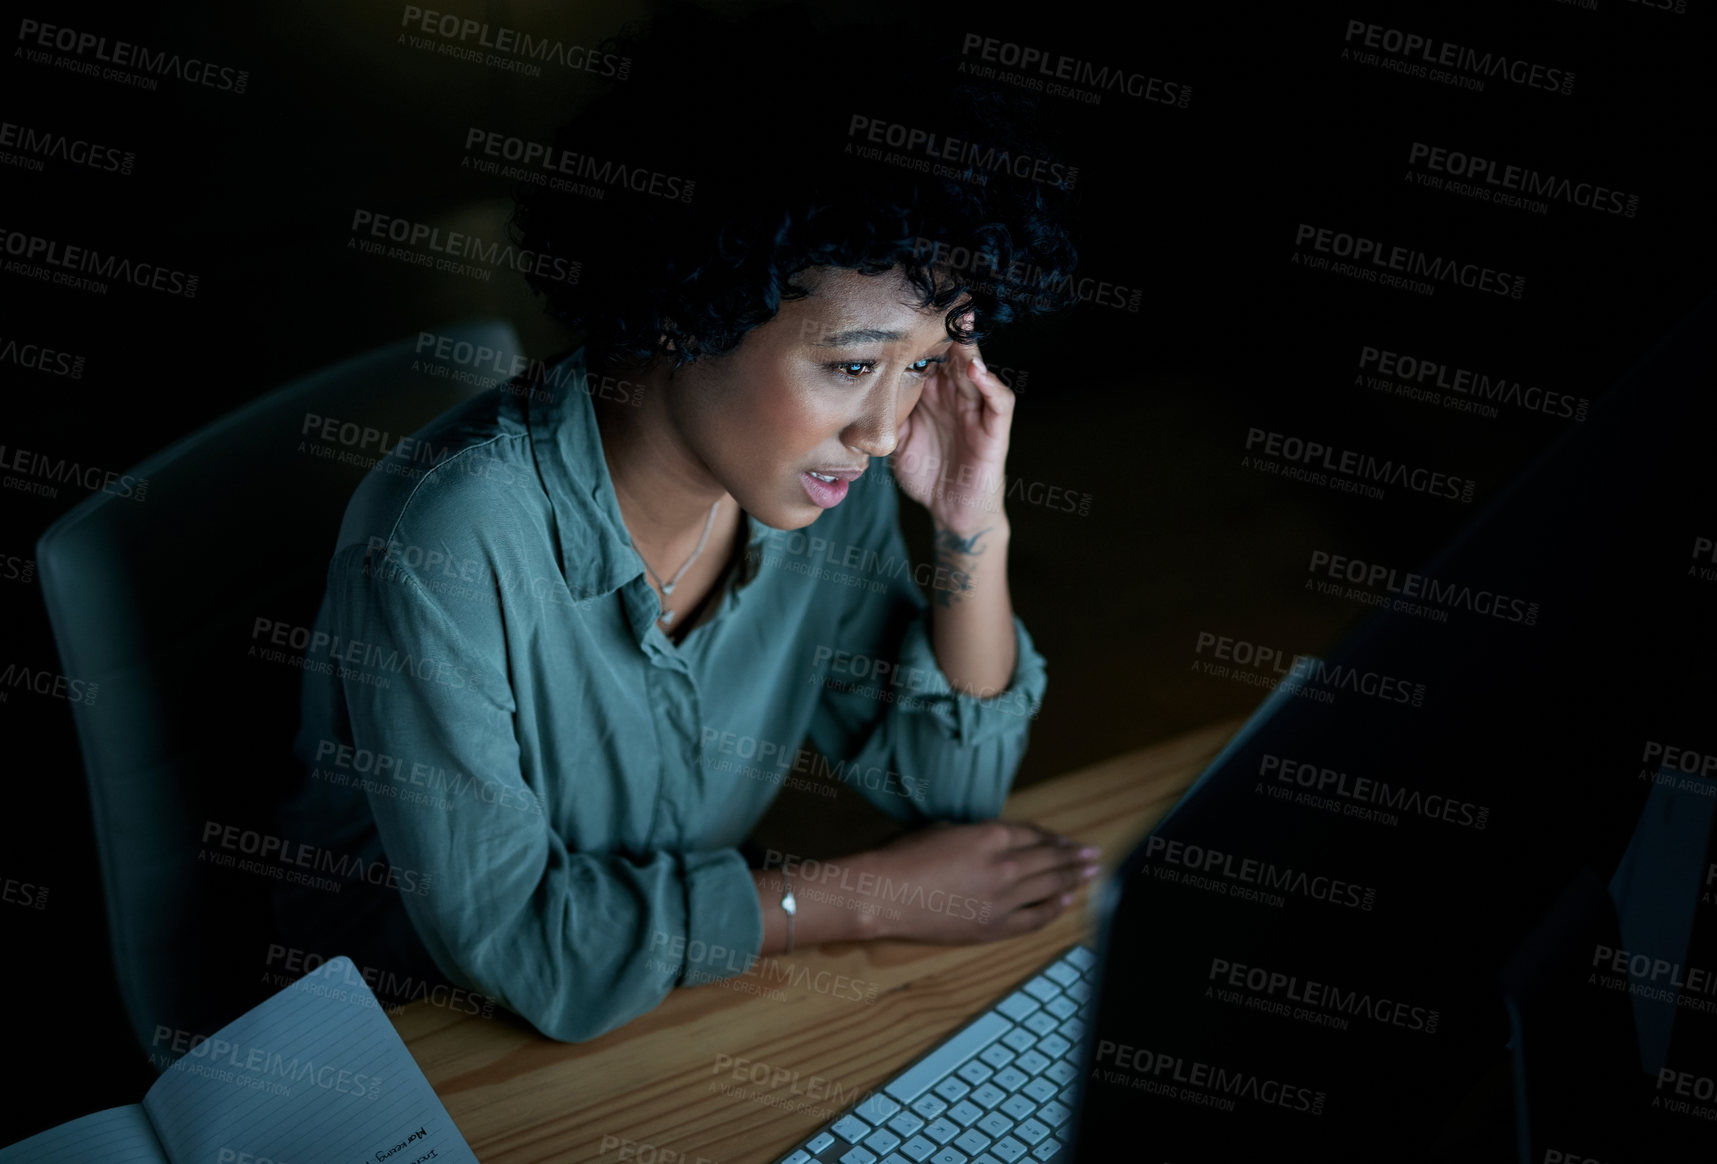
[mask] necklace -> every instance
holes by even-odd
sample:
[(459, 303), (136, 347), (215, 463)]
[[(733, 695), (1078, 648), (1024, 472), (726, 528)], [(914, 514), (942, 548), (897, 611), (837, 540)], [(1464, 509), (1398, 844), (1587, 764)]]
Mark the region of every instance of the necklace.
[[(707, 543), (720, 504), (719, 500), (712, 504), (711, 510), (697, 547), (670, 579), (664, 581), (643, 558), (641, 553), (629, 537), (629, 542), (650, 575), (657, 583), (665, 597), (671, 594), (680, 579), (702, 553)], [(659, 616), (658, 620), (664, 627), (671, 624), (676, 612), (669, 610)]]

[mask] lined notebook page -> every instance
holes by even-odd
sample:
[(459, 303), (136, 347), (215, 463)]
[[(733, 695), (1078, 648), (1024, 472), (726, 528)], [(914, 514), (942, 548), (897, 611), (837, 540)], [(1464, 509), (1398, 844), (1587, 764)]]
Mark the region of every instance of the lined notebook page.
[(0, 1150), (0, 1164), (163, 1164), (169, 1162), (142, 1107), (134, 1104), (105, 1110), (56, 1127)]
[(177, 1061), (150, 1088), (143, 1105), (169, 1158), (177, 1164), (234, 1159), (242, 1154), (293, 1162), (387, 1159), (388, 1163), (476, 1164), (476, 1159), (352, 962), (342, 956), (327, 963), (225, 1027)]

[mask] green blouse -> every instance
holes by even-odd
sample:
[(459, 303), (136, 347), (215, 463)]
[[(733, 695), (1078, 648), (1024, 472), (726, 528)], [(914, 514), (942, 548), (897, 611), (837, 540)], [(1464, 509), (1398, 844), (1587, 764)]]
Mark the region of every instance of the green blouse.
[[(737, 849), (786, 781), (827, 794), (841, 780), (902, 821), (989, 819), (1001, 813), (1046, 686), (1045, 663), (1016, 617), (1017, 668), (1006, 691), (985, 700), (953, 692), (933, 656), (924, 586), (938, 584), (930, 565), (908, 561), (887, 461), (878, 457), (844, 500), (801, 531), (772, 530), (745, 514), (748, 546), (704, 617), (677, 646), (656, 624), (661, 604), (629, 542), (608, 473), (589, 392), (609, 389), (574, 353), (541, 376), (486, 392), (399, 445), (362, 481), (346, 513), (305, 663), (304, 708), (296, 750), (307, 774), (279, 818), (287, 838), (386, 871), (387, 898), (448, 980), (492, 996), (556, 1040), (589, 1040), (655, 1007), (671, 989), (737, 973), (762, 945), (762, 917), (747, 863)], [(352, 896), (283, 885), (280, 908), (308, 911), (335, 933)]]

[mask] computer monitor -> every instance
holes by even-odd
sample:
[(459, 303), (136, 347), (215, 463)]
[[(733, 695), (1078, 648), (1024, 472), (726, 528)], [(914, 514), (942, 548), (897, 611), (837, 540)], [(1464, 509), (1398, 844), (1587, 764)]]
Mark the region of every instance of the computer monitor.
[[(1717, 475), (1702, 406), (1712, 380), (1717, 313), (1711, 300), (1696, 311), (1429, 562), (1411, 572), (1343, 562), (1337, 577), (1387, 601), (1327, 658), (1293, 661), (1271, 644), (1188, 644), (1234, 668), (1281, 674), (1282, 682), (1187, 794), (1118, 868), (1101, 904), (1100, 975), (1076, 1122), (1078, 1159), (1162, 1162), (1325, 1160), (1672, 1160), (1688, 1139), (1717, 1138), (1717, 1123), (1696, 1115), (1699, 1081), (1717, 1076), (1717, 1016), (1667, 1000), (1674, 1035), (1646, 1065), (1626, 966), (1662, 987), (1712, 943), (1717, 890), (1698, 891), (1712, 862), (1709, 817), (1691, 817), (1717, 784), (1683, 757), (1717, 754), (1717, 680), (1706, 655), (1717, 607), (1717, 556), (1697, 557), (1717, 536)], [(1678, 853), (1628, 847), (1666, 781), (1680, 791)], [(1624, 857), (1658, 865), (1675, 892), (1629, 899), (1621, 919), (1607, 891)], [(1657, 949), (1629, 950), (1622, 933), (1653, 934)]]

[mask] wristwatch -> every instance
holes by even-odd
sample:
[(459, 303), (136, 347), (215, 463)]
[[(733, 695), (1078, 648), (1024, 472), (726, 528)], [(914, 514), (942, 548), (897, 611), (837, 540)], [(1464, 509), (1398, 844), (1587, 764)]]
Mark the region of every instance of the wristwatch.
[(796, 900), (791, 889), (789, 876), (784, 866), (782, 870), (783, 884), (783, 893), (780, 904), (783, 911), (786, 916), (787, 934), (786, 953), (790, 954), (794, 947), (794, 933), (796, 910)]

